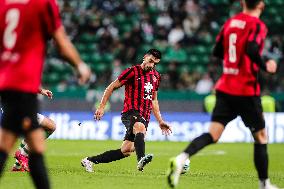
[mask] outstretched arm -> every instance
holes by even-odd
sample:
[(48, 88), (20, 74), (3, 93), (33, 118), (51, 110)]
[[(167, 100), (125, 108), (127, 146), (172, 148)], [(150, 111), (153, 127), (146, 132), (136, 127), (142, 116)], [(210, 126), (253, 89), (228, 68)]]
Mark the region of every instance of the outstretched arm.
[(105, 106), (114, 90), (115, 90), (121, 87), (122, 85), (118, 79), (117, 79), (111, 83), (105, 90), (99, 106), (95, 113), (94, 118), (96, 120), (100, 120), (102, 117), (104, 113), (104, 110)]
[(171, 127), (164, 121), (162, 117), (160, 112), (159, 105), (157, 97), (157, 91), (155, 91), (153, 96), (152, 105), (153, 109), (153, 113), (155, 117), (158, 122), (163, 134), (166, 135), (170, 135), (168, 134), (172, 133)]

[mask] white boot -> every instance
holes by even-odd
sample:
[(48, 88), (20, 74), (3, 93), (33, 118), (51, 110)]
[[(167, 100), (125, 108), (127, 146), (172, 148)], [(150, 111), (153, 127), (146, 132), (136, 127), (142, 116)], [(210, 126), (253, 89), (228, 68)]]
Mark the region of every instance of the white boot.
[(263, 181), (259, 181), (259, 189), (279, 189), (277, 186), (273, 185), (270, 183), (270, 179), (267, 179)]
[(89, 157), (87, 157), (81, 160), (81, 164), (85, 169), (87, 172), (94, 172), (93, 169), (93, 162), (92, 162), (87, 159)]

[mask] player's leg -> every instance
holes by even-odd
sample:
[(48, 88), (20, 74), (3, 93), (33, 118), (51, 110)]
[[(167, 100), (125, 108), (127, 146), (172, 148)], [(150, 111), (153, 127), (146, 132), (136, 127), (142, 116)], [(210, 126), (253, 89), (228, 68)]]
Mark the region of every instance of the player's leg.
[(45, 132), (45, 137), (46, 139), (56, 130), (56, 126), (55, 122), (51, 119), (43, 115), (38, 113), (37, 116), (39, 124), (44, 130)]
[(217, 92), (216, 97), (216, 104), (212, 114), (211, 123), (209, 127), (209, 132), (205, 133), (198, 137), (193, 140), (186, 148), (182, 153), (177, 156), (170, 159), (170, 166), (168, 172), (167, 181), (170, 187), (174, 188), (178, 183), (180, 174), (181, 174), (183, 166), (186, 160), (198, 152), (205, 147), (209, 145), (218, 141), (222, 134), (228, 122), (235, 118), (237, 115), (234, 109), (231, 108), (230, 101), (232, 100), (230, 96)]
[(20, 98), (18, 98), (22, 96), (17, 92), (8, 91), (4, 91), (0, 93), (1, 97), (1, 102), (3, 107), (1, 119), (0, 136), (0, 175), (3, 170), (6, 159), (15, 142), (17, 138), (22, 132), (20, 125), (22, 122), (21, 113), (17, 105), (22, 102)]
[(17, 139), (17, 136), (12, 132), (3, 128), (0, 128), (0, 177), (1, 177), (4, 167), (6, 161), (9, 153), (13, 147)]
[[(15, 153), (15, 162), (12, 168), (12, 171), (29, 171), (28, 160), (29, 148), (25, 140), (26, 139), (23, 139), (20, 144), (19, 148), (18, 149)], [(55, 131), (56, 127), (56, 125), (54, 121), (49, 118), (44, 116), (44, 115), (38, 113), (37, 115), (37, 119), (40, 126), (41, 127), (43, 128), (45, 133), (45, 137), (47, 138)]]
[(30, 170), (30, 174), (32, 178), (34, 184), (36, 188), (45, 189), (50, 188), (49, 181), (46, 168), (45, 166), (43, 154), (45, 149), (45, 139), (43, 131), (40, 127), (37, 118), (38, 107), (37, 94), (25, 94), (22, 103), (16, 108), (19, 108), (21, 113), (23, 116), (22, 122), (22, 127), (25, 134), (26, 141), (29, 147), (29, 162), (28, 162)]
[(138, 161), (143, 157), (145, 156), (145, 142), (144, 140), (146, 132), (146, 129), (144, 124), (140, 122), (135, 122), (133, 128), (133, 133), (135, 136), (134, 140), (134, 144), (136, 152), (137, 160)]
[(34, 185), (35, 183), (36, 188), (42, 188), (40, 189), (46, 188), (46, 189), (50, 188), (49, 183), (48, 177), (44, 161), (43, 154), (45, 150), (45, 139), (43, 130), (40, 128), (38, 128), (28, 133), (26, 137), (27, 144), (29, 145), (30, 150), (29, 157), (29, 161), (30, 173), (33, 179)]
[(258, 174), (259, 182), (259, 188), (262, 189), (276, 189), (277, 187), (271, 184), (269, 180), (268, 173), (268, 157), (267, 146), (268, 140), (267, 133), (265, 127), (265, 121), (263, 117), (263, 115), (260, 97), (248, 97), (244, 99), (244, 103), (248, 106), (244, 106), (240, 114), (246, 126), (250, 128), (251, 131), (255, 141), (254, 146), (254, 163)]
[(107, 151), (101, 154), (94, 156), (87, 157), (85, 158), (81, 161), (81, 165), (85, 168), (87, 172), (93, 172), (93, 164), (106, 163), (107, 163), (119, 160), (124, 158), (130, 156), (133, 151), (134, 153), (134, 144), (132, 141), (126, 140), (122, 142), (122, 144), (120, 149), (113, 150)]
[(254, 151), (254, 162), (256, 169), (258, 173), (259, 183), (259, 189), (276, 189), (279, 187), (275, 187), (277, 186), (271, 184), (268, 175), (268, 161), (267, 142), (268, 142), (266, 128), (262, 129), (253, 134), (254, 140), (255, 138)]
[(223, 124), (218, 122), (212, 122), (209, 128), (209, 133), (205, 133), (200, 136), (196, 138), (188, 145), (184, 151), (177, 156), (170, 159), (170, 167), (168, 171), (168, 174), (167, 181), (170, 187), (174, 188), (178, 183), (180, 174), (181, 174), (183, 166), (184, 166), (185, 162), (188, 158), (192, 156), (205, 147), (209, 145), (218, 141), (225, 128)]
[[(152, 161), (153, 155), (154, 154), (149, 154), (145, 155), (145, 140), (144, 142), (146, 132), (146, 128), (145, 124), (141, 122), (136, 122), (135, 123), (136, 119), (134, 124), (133, 129), (133, 134), (135, 135), (134, 142), (135, 149), (138, 163), (137, 165), (137, 169), (140, 171), (143, 171), (144, 167), (149, 163)], [(137, 121), (140, 119), (138, 118), (137, 118)]]

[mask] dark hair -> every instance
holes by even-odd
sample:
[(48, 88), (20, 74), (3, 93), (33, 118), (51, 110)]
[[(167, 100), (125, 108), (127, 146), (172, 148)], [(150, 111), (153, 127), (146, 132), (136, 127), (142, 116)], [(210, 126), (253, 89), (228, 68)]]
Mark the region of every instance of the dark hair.
[(151, 49), (147, 51), (147, 54), (153, 55), (155, 58), (160, 59), (161, 59), (162, 56), (160, 51), (156, 49)]
[(246, 5), (248, 9), (252, 9), (256, 8), (256, 7), (258, 4), (259, 3), (262, 1), (264, 2), (264, 0), (245, 0)]

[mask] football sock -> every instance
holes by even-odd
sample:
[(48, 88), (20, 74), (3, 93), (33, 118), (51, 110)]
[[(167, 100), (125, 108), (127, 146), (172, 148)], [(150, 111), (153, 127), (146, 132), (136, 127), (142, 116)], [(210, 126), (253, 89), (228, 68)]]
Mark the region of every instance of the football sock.
[(46, 168), (44, 162), (43, 156), (42, 154), (34, 153), (30, 153), (29, 160), (30, 174), (37, 189), (48, 189), (50, 188), (49, 181)]
[(267, 148), (267, 144), (254, 144), (254, 160), (255, 166), (257, 170), (259, 179), (262, 180), (266, 180), (268, 177), (268, 157)]
[(8, 155), (6, 152), (2, 151), (0, 151), (0, 177), (1, 177), (4, 167), (5, 163), (7, 159)]
[(20, 169), (21, 168), (21, 164), (19, 163), (17, 159), (16, 159), (14, 164), (13, 167), (17, 168), (15, 169)]
[[(22, 152), (20, 153), (26, 156), (30, 155), (29, 154), (29, 149), (28, 145), (25, 141), (25, 139), (23, 139), (20, 144), (19, 150)], [(45, 133), (45, 138), (47, 139), (52, 133), (53, 132), (44, 131)]]
[(144, 134), (142, 133), (138, 133), (135, 135), (134, 144), (135, 148), (137, 157), (137, 161), (138, 161), (143, 157), (145, 156), (145, 147)]
[(200, 136), (194, 139), (188, 146), (188, 147), (183, 151), (189, 155), (189, 157), (190, 157), (206, 146), (213, 143), (214, 142), (212, 137), (210, 133), (205, 133)]
[(44, 130), (46, 140), (50, 135), (54, 132), (51, 132)]
[(183, 152), (177, 156), (176, 159), (178, 162), (184, 163), (188, 158), (188, 154), (184, 152)]
[(27, 143), (26, 144), (25, 139), (23, 139), (20, 144), (19, 150), (22, 152), (20, 153), (26, 156), (28, 156), (29, 152), (29, 149)]
[(113, 150), (107, 151), (103, 153), (96, 156), (88, 157), (87, 159), (92, 162), (96, 164), (103, 163), (107, 163), (118, 160), (125, 158), (124, 154), (121, 151), (121, 149), (116, 149), (118, 150)]

